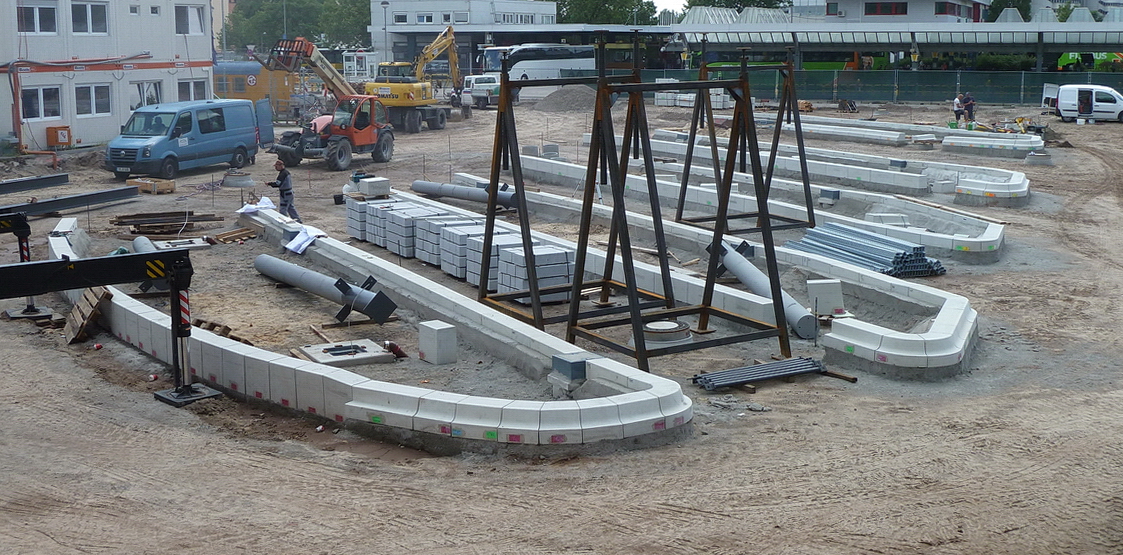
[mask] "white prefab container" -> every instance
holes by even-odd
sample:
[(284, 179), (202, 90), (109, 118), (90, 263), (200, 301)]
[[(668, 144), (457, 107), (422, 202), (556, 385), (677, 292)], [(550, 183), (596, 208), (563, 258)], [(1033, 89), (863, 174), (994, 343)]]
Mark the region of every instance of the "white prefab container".
[(1055, 114), (1064, 121), (1069, 122), (1079, 119), (1086, 120), (1114, 120), (1123, 122), (1123, 95), (1111, 87), (1099, 85), (1068, 84), (1058, 87)]

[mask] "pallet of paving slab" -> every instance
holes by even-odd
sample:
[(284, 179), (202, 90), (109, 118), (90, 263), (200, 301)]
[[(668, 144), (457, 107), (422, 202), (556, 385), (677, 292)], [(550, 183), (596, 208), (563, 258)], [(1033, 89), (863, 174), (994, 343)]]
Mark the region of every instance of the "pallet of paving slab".
[(215, 234), (214, 239), (219, 242), (226, 244), (232, 243), (241, 240), (256, 238), (258, 234), (256, 230), (248, 228), (242, 228), (232, 231)]
[(197, 318), (192, 320), (192, 325), (211, 332), (217, 335), (231, 339), (248, 345), (253, 346), (252, 342), (240, 336), (231, 333), (232, 329), (230, 326)]
[(86, 289), (75, 304), (67, 317), (64, 329), (64, 335), (69, 345), (87, 339), (86, 329), (100, 314), (100, 306), (102, 302), (112, 298), (112, 294), (104, 287), (100, 286)]

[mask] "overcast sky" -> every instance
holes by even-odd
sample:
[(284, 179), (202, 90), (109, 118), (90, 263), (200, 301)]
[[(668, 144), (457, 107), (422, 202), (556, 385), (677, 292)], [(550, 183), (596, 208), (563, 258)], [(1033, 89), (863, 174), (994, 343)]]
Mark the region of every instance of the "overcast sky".
[(656, 6), (656, 13), (664, 9), (681, 12), (687, 0), (653, 0)]

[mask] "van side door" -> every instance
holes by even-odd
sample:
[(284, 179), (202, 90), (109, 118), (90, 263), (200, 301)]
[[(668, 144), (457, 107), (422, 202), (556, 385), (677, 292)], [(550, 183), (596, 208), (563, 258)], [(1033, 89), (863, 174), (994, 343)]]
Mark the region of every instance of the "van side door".
[(268, 149), (272, 147), (275, 139), (274, 134), (272, 106), (269, 99), (262, 99), (255, 102), (255, 106), (256, 124), (258, 136), (257, 145), (262, 149)]
[(1093, 109), (1093, 118), (1098, 119), (1116, 119), (1121, 109), (1118, 99), (1110, 91), (1094, 90)]
[(180, 168), (191, 167), (199, 156), (199, 142), (197, 128), (194, 124), (194, 115), (189, 109), (176, 115), (172, 128), (169, 145), (170, 149), (175, 152)]
[(192, 167), (224, 162), (228, 160), (234, 149), (232, 145), (233, 139), (227, 131), (227, 126), (225, 110), (220, 107), (204, 107), (195, 111), (198, 134), (198, 141), (197, 162), (193, 162)]

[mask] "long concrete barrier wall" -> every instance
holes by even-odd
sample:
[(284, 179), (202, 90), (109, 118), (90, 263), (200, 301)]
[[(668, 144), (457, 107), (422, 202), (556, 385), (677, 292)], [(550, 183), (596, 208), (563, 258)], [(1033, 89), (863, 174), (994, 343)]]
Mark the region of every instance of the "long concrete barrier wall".
[[(824, 183), (833, 183), (870, 191), (922, 196), (932, 193), (954, 193), (956, 204), (977, 205), (983, 204), (1016, 207), (1029, 203), (1030, 183), (1023, 172), (946, 163), (911, 160), (847, 153), (822, 149), (806, 149), (809, 179)], [(658, 130), (653, 135), (652, 146), (653, 154), (684, 159), (688, 134), (674, 131)], [(775, 175), (796, 178), (801, 173), (795, 145), (777, 145)], [(1041, 139), (1035, 136), (1015, 135), (1007, 138), (982, 136), (967, 138), (977, 144), (976, 148), (999, 148), (1021, 143), (1036, 145)], [(699, 169), (713, 165), (707, 137), (697, 137), (694, 155), (698, 161), (694, 166)], [(735, 177), (739, 182), (752, 184), (751, 176), (740, 174)], [(1025, 157), (1030, 151), (1040, 150), (1041, 146), (1033, 146), (1020, 154)], [(761, 161), (767, 163), (771, 154), (763, 151)], [(719, 145), (724, 148), (725, 142), (719, 139)]]
[[(905, 379), (936, 379), (963, 372), (969, 362), (977, 329), (977, 314), (964, 297), (919, 284), (912, 283), (817, 255), (777, 247), (776, 251), (779, 262), (806, 268), (824, 277), (835, 278), (872, 289), (914, 300), (918, 303), (939, 308), (927, 331), (920, 333), (902, 333), (871, 323), (851, 318), (834, 321), (830, 332), (823, 337), (823, 344), (832, 354), (829, 360), (832, 364)], [(571, 179), (584, 179), (568, 172), (581, 167), (561, 168), (558, 162), (523, 156), (521, 160), (524, 173), (531, 178), (567, 176)], [(699, 244), (709, 244), (713, 233), (699, 228), (664, 221), (665, 235), (686, 238)], [(528, 202), (551, 206), (555, 214), (563, 209), (579, 213), (579, 201), (542, 193), (528, 195)], [(629, 226), (651, 225), (649, 216), (629, 213)], [(629, 197), (646, 198), (646, 181), (641, 189), (637, 186), (628, 188)], [(610, 207), (593, 206), (599, 217), (606, 218), (610, 215)], [(755, 201), (750, 205), (731, 206), (730, 211), (755, 209)], [(727, 241), (737, 242), (743, 239), (730, 236)], [(697, 193), (714, 192), (698, 188)]]
[[(1004, 225), (972, 219), (968, 216), (910, 202), (890, 196), (857, 191), (840, 190), (840, 200), (848, 199), (926, 214), (930, 221), (920, 222), (922, 226), (904, 227), (857, 219), (824, 211), (816, 211), (816, 221), (841, 223), (884, 235), (924, 245), (934, 255), (955, 253), (959, 259), (976, 258), (975, 262), (992, 262), (997, 260), (1004, 243)], [(543, 158), (521, 156), (522, 168), (529, 178), (548, 183), (578, 188), (584, 183), (585, 168), (576, 164)], [(717, 205), (717, 193), (711, 188), (688, 186), (686, 201), (689, 208), (713, 210)], [(777, 215), (801, 219), (806, 217), (806, 208), (770, 199), (768, 209)], [(730, 199), (730, 213), (757, 211), (755, 196), (733, 193)], [(666, 205), (677, 203), (679, 183), (656, 179), (659, 195)], [(629, 175), (626, 194), (633, 198), (647, 199), (647, 183), (643, 176)], [(971, 237), (958, 231), (943, 233), (927, 230), (939, 227), (939, 220), (956, 223), (950, 228), (975, 230), (978, 234)], [(658, 166), (665, 171), (682, 173), (682, 165), (662, 163)], [(712, 169), (694, 166), (692, 173), (713, 178)], [(812, 186), (817, 193), (822, 188)]]
[[(188, 373), (195, 380), (206, 382), (230, 394), (318, 416), (437, 453), (446, 453), (554, 446), (563, 449), (629, 446), (640, 447), (665, 443), (689, 433), (694, 407), (677, 383), (613, 360), (594, 357), (586, 361), (586, 376), (610, 381), (626, 392), (588, 401), (531, 401), (470, 396), (373, 380), (340, 368), (297, 359), (244, 344), (195, 327), (187, 342)], [(364, 275), (374, 274), (389, 294), (436, 303), (443, 316), (465, 331), (470, 325), (500, 334), (505, 342), (526, 348), (547, 365), (553, 355), (586, 351), (496, 311), (429, 280), (332, 238), (319, 238), (305, 252), (329, 258)], [(102, 322), (114, 336), (159, 360), (171, 364), (171, 316), (132, 298), (118, 288), (109, 287), (114, 296), (104, 304)], [(267, 236), (279, 240), (300, 230), (271, 210), (241, 216), (265, 227)], [(81, 258), (66, 237), (51, 237), (51, 257)], [(66, 223), (77, 234), (76, 220)], [(82, 293), (68, 295), (72, 302)]]

